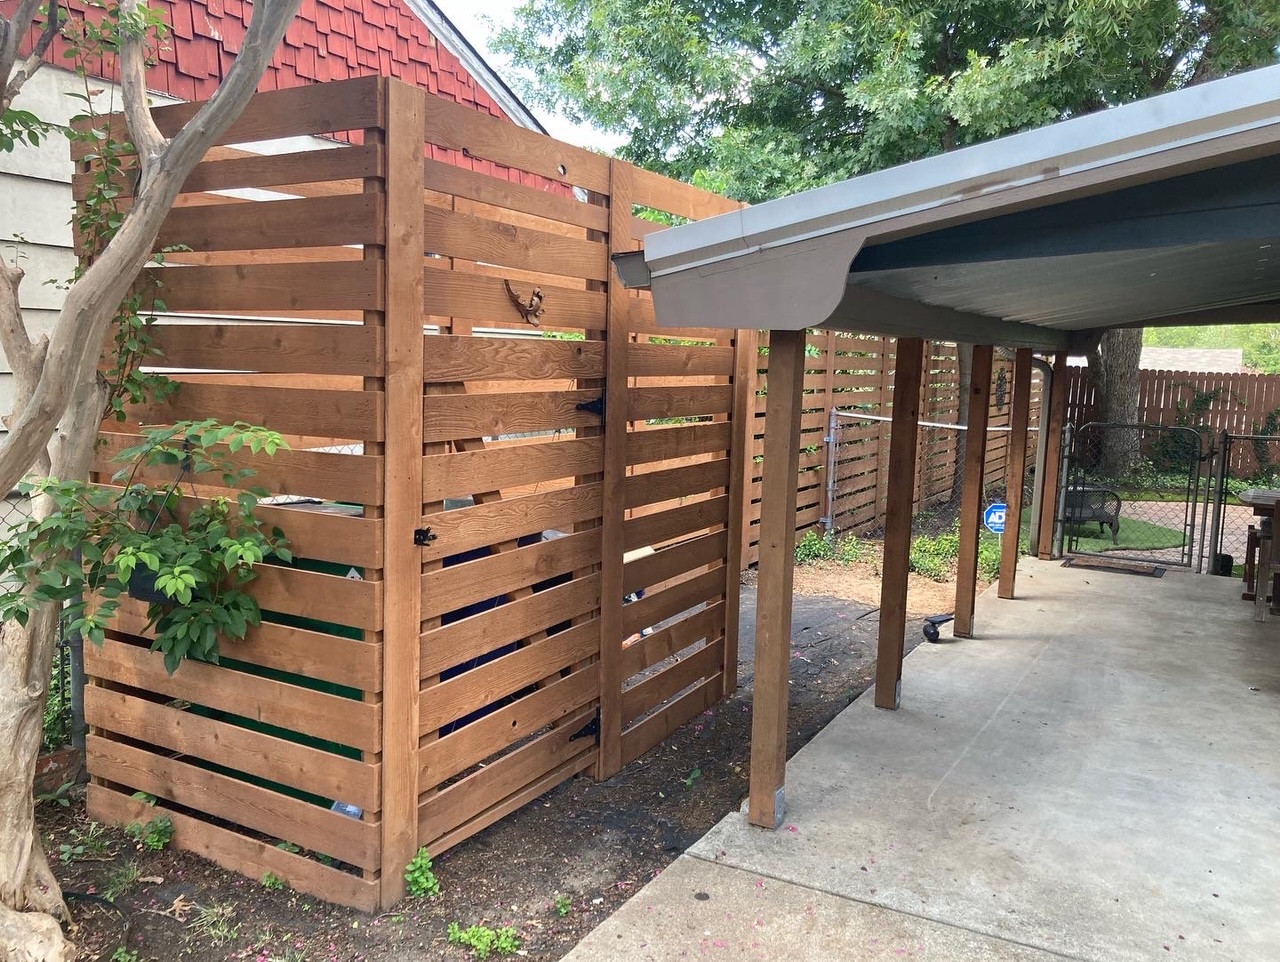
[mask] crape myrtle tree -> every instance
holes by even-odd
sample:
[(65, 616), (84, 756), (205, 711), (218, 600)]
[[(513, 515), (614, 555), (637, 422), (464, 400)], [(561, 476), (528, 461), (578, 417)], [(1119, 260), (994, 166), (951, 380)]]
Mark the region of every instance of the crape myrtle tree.
[[(628, 138), (619, 153), (633, 162), (750, 202), (757, 202), (1274, 62), (1280, 38), (1280, 0), (954, 0), (950, 2), (871, 0), (526, 0), (499, 36), (499, 45), (530, 72), (529, 94), (545, 104)], [(1135, 329), (1108, 332), (1090, 355), (1103, 420), (1133, 422), (1137, 415), (1136, 371), (1142, 333)], [(960, 399), (966, 404), (969, 351), (962, 346)]]
[[(247, 105), (301, 0), (257, 0), (243, 48), (218, 90), (181, 130), (166, 138), (152, 119), (145, 86), (147, 48), (158, 19), (142, 0), (108, 0), (105, 8), (118, 27), (108, 43), (119, 68), (119, 92), (130, 148), (139, 163), (134, 198), (88, 266), (70, 284), (50, 334), (33, 338), (24, 322), (19, 296), (24, 273), (15, 261), (0, 260), (0, 344), (14, 377), (16, 408), (5, 420), (9, 432), (0, 447), (0, 488), (10, 492), (24, 477), (87, 478), (100, 420), (110, 404), (111, 386), (98, 370), (104, 346), (112, 343), (112, 323), (156, 245), (157, 232), (191, 170)], [(24, 962), (71, 959), (75, 952), (60, 926), (67, 915), (61, 892), (48, 866), (34, 823), (32, 784), (61, 603), (46, 600), (0, 627), (0, 960)], [(0, 149), (13, 150), (52, 133), (40, 118), (23, 109), (23, 91), (70, 15), (48, 0), (8, 0), (0, 11)], [(50, 515), (53, 499), (35, 497), (31, 508), (36, 519)], [(24, 224), (0, 225), (3, 236), (22, 237)], [(40, 577), (30, 572), (28, 588), (39, 598)]]

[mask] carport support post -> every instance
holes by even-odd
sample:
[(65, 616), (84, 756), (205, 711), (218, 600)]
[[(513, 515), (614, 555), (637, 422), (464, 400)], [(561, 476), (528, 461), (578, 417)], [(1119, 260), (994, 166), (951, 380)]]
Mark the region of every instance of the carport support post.
[(897, 709), (900, 698), (900, 684), (906, 622), (907, 582), (913, 508), (914, 481), (924, 348), (924, 340), (917, 338), (899, 338), (896, 345), (882, 575), (882, 583), (875, 693), (875, 705), (880, 708)]
[(806, 336), (806, 330), (770, 332), (759, 551), (754, 688), (748, 818), (751, 824), (774, 830), (780, 825), (784, 812), (784, 787), (787, 740), (793, 572), (796, 537), (797, 476)]
[(973, 621), (977, 584), (978, 545), (984, 488), (993, 350), (992, 345), (975, 345), (972, 354), (971, 377), (960, 524), (960, 531), (953, 635), (969, 639), (973, 634)]
[(1006, 466), (1006, 503), (1005, 531), (1002, 537), (998, 598), (1014, 599), (1016, 568), (1018, 562), (1029, 422), (1032, 351), (1024, 347), (1016, 351), (1013, 384), (1010, 445)]
[(1057, 517), (1058, 496), (1061, 468), (1063, 432), (1066, 419), (1068, 385), (1067, 368), (1067, 354), (1059, 351), (1054, 359), (1051, 396), (1048, 402), (1048, 417), (1042, 417), (1042, 429), (1040, 442), (1046, 449), (1044, 477), (1036, 482), (1042, 486), (1039, 544), (1034, 547), (1040, 560), (1049, 560), (1052, 556)]

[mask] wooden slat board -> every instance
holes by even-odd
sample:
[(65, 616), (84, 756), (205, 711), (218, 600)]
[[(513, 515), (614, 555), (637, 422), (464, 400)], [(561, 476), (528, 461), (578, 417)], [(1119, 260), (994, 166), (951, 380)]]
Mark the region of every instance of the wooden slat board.
[[(395, 901), (405, 855), (425, 843), (435, 856), (575, 774), (600, 767), (597, 740), (582, 732), (607, 700), (611, 760), (624, 764), (733, 687), (738, 565), (749, 482), (731, 475), (749, 463), (757, 361), (726, 331), (659, 329), (649, 296), (616, 288), (608, 254), (636, 247), (633, 202), (696, 220), (741, 206), (381, 79), (354, 83), (258, 96), (225, 139), (226, 144), (334, 132), (354, 145), (268, 156), (220, 145), (193, 171), (159, 237), (187, 246), (150, 271), (164, 305), (155, 341), (182, 388), (168, 403), (142, 406), (127, 425), (111, 426), (95, 469), (107, 479), (113, 454), (138, 439), (139, 426), (207, 418), (261, 423), (289, 437), (292, 448), (272, 458), (235, 454), (271, 496), (337, 502), (320, 510), (265, 503), (259, 516), (286, 533), (300, 566), (263, 566), (251, 588), (270, 619), (223, 653), (231, 664), (185, 663), (170, 677), (152, 651), (144, 606), (129, 600), (104, 647), (89, 652), (92, 806), (116, 821), (137, 812), (130, 791), (149, 790), (174, 809), (180, 844), (255, 877), (270, 869), (300, 889), (370, 909)], [(207, 476), (184, 480), (176, 518), (245, 484)], [(356, 867), (357, 877), (264, 846), (259, 834), (290, 840)], [(311, 797), (358, 804), (362, 820), (336, 815)], [(192, 115), (190, 105), (157, 110), (164, 130)], [(514, 302), (538, 290), (541, 314), (527, 319)], [(257, 201), (213, 192), (265, 188), (279, 199)], [(138, 477), (163, 484), (168, 473), (150, 468)]]

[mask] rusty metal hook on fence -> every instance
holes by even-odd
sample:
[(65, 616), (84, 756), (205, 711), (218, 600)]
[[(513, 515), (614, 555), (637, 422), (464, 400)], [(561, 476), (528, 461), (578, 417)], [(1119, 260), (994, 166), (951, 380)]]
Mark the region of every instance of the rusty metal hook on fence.
[(513, 289), (509, 281), (504, 279), (503, 283), (510, 300), (526, 322), (535, 326), (540, 326), (538, 319), (546, 312), (542, 305), (544, 296), (540, 288), (535, 287), (527, 302), (518, 292)]

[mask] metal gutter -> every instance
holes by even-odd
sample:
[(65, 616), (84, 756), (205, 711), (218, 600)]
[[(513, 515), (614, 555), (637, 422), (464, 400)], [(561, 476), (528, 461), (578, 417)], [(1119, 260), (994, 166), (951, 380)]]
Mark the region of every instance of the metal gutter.
[(651, 235), (646, 241), (645, 262), (652, 279), (722, 264), (745, 256), (845, 232), (873, 233), (876, 224), (1021, 187), (1055, 180), (1280, 123), (1280, 65), (1252, 71), (877, 172)]

